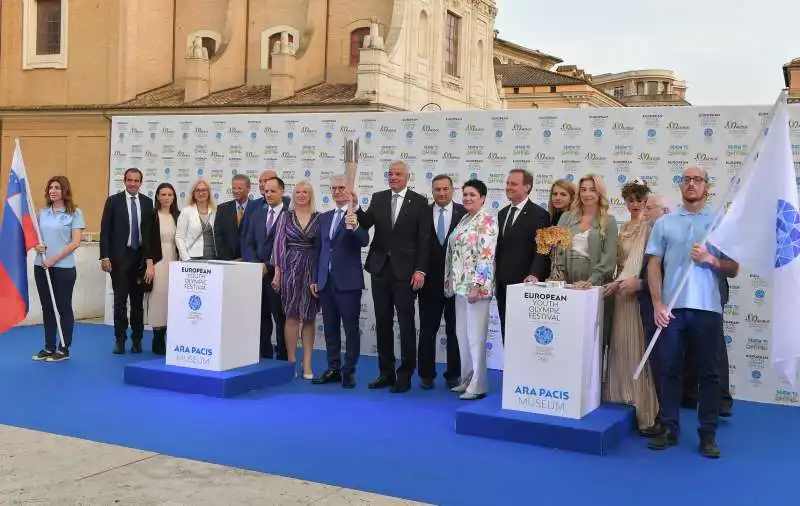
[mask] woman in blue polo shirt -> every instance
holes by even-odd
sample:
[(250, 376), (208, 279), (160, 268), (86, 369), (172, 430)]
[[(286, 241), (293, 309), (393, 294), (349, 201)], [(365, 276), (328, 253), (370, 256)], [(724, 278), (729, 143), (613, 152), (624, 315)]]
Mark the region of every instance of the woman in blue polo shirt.
[[(34, 277), (38, 293), (42, 306), (45, 337), (45, 347), (33, 357), (34, 360), (55, 362), (69, 359), (74, 325), (74, 314), (72, 304), (73, 291), (76, 280), (76, 272), (74, 251), (79, 247), (82, 231), (85, 227), (84, 218), (72, 199), (71, 185), (65, 176), (54, 176), (47, 182), (45, 197), (46, 207), (39, 211), (38, 221), (43, 244), (36, 245), (37, 254), (34, 267)], [(53, 289), (53, 293), (64, 339), (64, 347), (57, 347), (58, 335), (56, 317), (44, 269), (49, 271)]]

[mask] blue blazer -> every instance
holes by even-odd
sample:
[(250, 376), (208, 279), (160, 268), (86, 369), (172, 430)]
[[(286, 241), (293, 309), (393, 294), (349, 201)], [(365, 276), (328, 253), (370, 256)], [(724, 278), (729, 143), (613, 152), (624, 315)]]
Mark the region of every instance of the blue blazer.
[(274, 243), (276, 227), (275, 226), (282, 214), (288, 211), (287, 206), (283, 206), (280, 213), (276, 216), (271, 230), (267, 234), (266, 227), (267, 214), (269, 207), (263, 199), (259, 199), (248, 204), (246, 213), (249, 217), (247, 221), (242, 244), (242, 257), (244, 261), (260, 263), (271, 265), (271, 260)]
[[(247, 204), (243, 218), (239, 228), (240, 239), (239, 244), (243, 245), (245, 241), (248, 228), (248, 223), (254, 208), (260, 208), (264, 205), (265, 201), (263, 196), (256, 199), (253, 199)], [(288, 210), (291, 202), (291, 198), (285, 195), (282, 200), (283, 200), (284, 209)], [(244, 260), (247, 260), (243, 257)]]
[(369, 235), (366, 229), (359, 226), (352, 230), (346, 229), (343, 216), (332, 238), (330, 232), (335, 210), (324, 212), (320, 217), (320, 224), (315, 240), (315, 259), (317, 267), (313, 274), (313, 281), (317, 284), (320, 291), (324, 289), (328, 280), (329, 266), (335, 273), (334, 283), (337, 290), (343, 291), (364, 289), (364, 278), (361, 257), (361, 249), (369, 244)]

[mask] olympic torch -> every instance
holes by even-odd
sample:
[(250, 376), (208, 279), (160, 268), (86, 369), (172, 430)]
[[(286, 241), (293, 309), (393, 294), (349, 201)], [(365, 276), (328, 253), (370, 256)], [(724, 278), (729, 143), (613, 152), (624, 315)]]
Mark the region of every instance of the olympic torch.
[[(357, 184), (357, 171), (359, 156), (359, 138), (350, 138), (345, 134), (344, 145), (344, 155), (345, 171), (347, 188), (349, 192), (354, 192)], [(357, 206), (357, 203), (351, 203), (349, 211), (354, 212)]]

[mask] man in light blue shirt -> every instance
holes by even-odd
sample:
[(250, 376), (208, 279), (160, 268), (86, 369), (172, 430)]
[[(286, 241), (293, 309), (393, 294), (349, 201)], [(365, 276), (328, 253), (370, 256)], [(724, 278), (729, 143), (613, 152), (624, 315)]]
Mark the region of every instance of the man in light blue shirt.
[[(650, 449), (663, 450), (678, 443), (679, 429), (679, 412), (682, 390), (681, 379), (684, 349), (688, 347), (695, 355), (694, 360), (699, 386), (698, 416), (701, 455), (717, 459), (721, 454), (715, 438), (718, 417), (719, 377), (716, 368), (719, 350), (717, 338), (723, 310), (719, 287), (719, 276), (736, 277), (739, 265), (714, 249), (702, 243), (714, 221), (714, 211), (706, 203), (708, 192), (708, 176), (704, 169), (688, 168), (684, 173), (680, 187), (683, 201), (680, 209), (659, 219), (654, 225), (646, 250), (650, 258), (648, 262), (648, 281), (653, 303), (655, 324), (663, 329), (655, 351), (658, 355), (660, 374), (657, 380), (661, 391), (660, 416), (664, 431), (650, 442)], [(677, 291), (687, 268), (692, 270), (683, 290)], [(675, 303), (671, 312), (667, 308), (674, 297)]]

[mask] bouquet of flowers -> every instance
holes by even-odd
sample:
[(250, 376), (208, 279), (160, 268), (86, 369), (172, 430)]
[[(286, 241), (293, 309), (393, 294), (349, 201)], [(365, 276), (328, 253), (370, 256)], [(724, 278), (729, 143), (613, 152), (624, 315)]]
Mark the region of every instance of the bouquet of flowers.
[(563, 274), (558, 268), (556, 260), (556, 255), (559, 250), (566, 250), (570, 248), (572, 244), (572, 237), (568, 229), (564, 227), (554, 226), (542, 228), (537, 231), (535, 239), (537, 247), (537, 253), (550, 256), (552, 266), (550, 279), (556, 281), (560, 281), (564, 279)]

